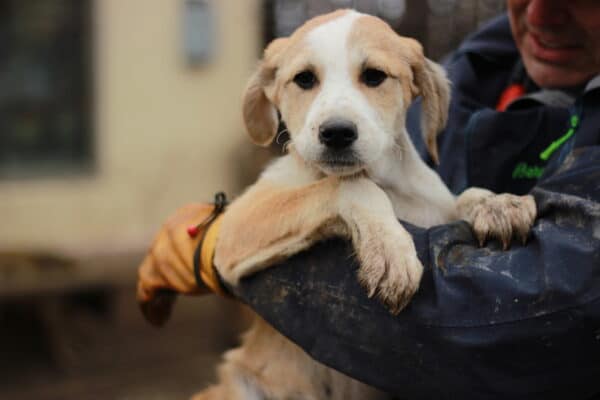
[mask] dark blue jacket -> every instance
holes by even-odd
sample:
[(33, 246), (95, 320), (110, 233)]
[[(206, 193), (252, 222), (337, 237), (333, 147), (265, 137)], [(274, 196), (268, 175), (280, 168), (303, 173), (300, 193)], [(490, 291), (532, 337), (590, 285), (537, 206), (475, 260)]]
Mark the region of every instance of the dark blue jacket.
[[(426, 269), (419, 291), (403, 313), (393, 317), (380, 303), (369, 299), (355, 278), (356, 265), (350, 244), (339, 239), (321, 243), (275, 267), (244, 281), (235, 292), (262, 316), (318, 360), (360, 380), (407, 399), (586, 399), (600, 392), (600, 90), (587, 91), (570, 110), (554, 108), (534, 103), (502, 113), (493, 110), (500, 94), (506, 86), (519, 56), (509, 32), (507, 18), (496, 19), (464, 43), (447, 65), (453, 86), (449, 125), (439, 138), (441, 161), (438, 172), (455, 193), (469, 186), (485, 187), (495, 191), (534, 194), (539, 216), (527, 245), (513, 243), (510, 251), (503, 251), (496, 242), (479, 249), (468, 225), (464, 221), (426, 229), (405, 225), (414, 237), (420, 258)], [(574, 135), (555, 151), (547, 163), (539, 158), (540, 153), (567, 132), (572, 113), (581, 119)], [(418, 136), (418, 103), (410, 112), (409, 129)]]

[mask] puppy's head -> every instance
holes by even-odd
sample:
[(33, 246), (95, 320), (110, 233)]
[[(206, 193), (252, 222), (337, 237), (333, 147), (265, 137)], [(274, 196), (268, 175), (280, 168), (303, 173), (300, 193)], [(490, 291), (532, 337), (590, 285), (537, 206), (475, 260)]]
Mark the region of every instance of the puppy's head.
[(277, 39), (268, 46), (257, 70), (251, 79), (244, 96), (243, 116), (248, 133), (257, 144), (268, 145), (277, 133), (278, 110), (290, 133), (292, 151), (296, 152), (307, 162), (328, 174), (346, 175), (355, 173), (376, 162), (384, 152), (408, 139), (404, 129), (406, 109), (417, 96), (423, 97), (422, 118), (422, 129), (425, 142), (433, 159), (437, 162), (436, 134), (445, 126), (449, 99), (448, 83), (441, 68), (424, 57), (422, 47), (415, 40), (398, 36), (383, 20), (349, 10), (342, 10), (315, 18), (307, 22), (289, 37)]

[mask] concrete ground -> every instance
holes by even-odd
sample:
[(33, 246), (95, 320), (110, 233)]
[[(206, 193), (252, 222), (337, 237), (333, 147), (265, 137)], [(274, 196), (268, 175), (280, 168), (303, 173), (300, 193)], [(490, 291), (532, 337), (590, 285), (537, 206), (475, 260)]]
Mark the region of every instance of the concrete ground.
[(213, 296), (178, 299), (172, 319), (162, 328), (155, 328), (144, 320), (138, 308), (133, 287), (116, 288), (89, 288), (84, 291), (61, 296), (53, 295), (22, 299), (17, 298), (0, 304), (0, 398), (4, 400), (39, 399), (49, 400), (88, 399), (148, 399), (185, 399), (215, 380), (215, 368), (223, 351), (235, 345), (240, 329), (243, 324), (239, 305)]

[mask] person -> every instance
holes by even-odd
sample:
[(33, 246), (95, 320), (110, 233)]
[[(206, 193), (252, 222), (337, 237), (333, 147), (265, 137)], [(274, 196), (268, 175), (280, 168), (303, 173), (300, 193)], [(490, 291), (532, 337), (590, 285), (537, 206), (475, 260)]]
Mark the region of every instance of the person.
[[(473, 185), (499, 192), (531, 193), (537, 202), (538, 218), (526, 244), (514, 243), (508, 251), (494, 241), (480, 248), (466, 222), (458, 222), (426, 229), (403, 223), (412, 235), (425, 270), (418, 293), (397, 317), (376, 301), (368, 298), (356, 280), (351, 244), (339, 239), (324, 242), (242, 282), (230, 291), (316, 359), (351, 376), (403, 398), (418, 399), (470, 398), (487, 399), (587, 399), (600, 393), (600, 177), (600, 4), (595, 0), (508, 0), (508, 15), (497, 17), (465, 41), (445, 63), (453, 87), (448, 126), (439, 137), (440, 163), (436, 170), (455, 194)], [(201, 292), (194, 279), (192, 256), (199, 239), (190, 240), (184, 228), (203, 219), (213, 208), (208, 205), (190, 205), (177, 212), (163, 227), (140, 269), (138, 296), (152, 319), (152, 309), (167, 309), (160, 295), (164, 288), (190, 294)], [(406, 121), (417, 147), (423, 150), (418, 126), (419, 102), (414, 103)]]

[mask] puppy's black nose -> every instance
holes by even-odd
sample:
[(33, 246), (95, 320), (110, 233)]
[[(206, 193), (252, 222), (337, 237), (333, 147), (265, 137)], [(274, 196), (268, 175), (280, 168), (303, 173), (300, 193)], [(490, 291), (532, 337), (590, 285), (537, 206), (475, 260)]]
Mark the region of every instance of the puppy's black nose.
[(331, 120), (323, 123), (319, 128), (319, 141), (329, 148), (337, 150), (348, 148), (358, 137), (356, 125), (350, 121), (344, 120)]

